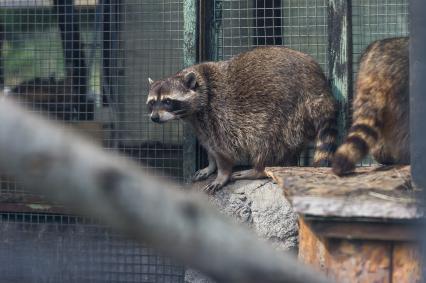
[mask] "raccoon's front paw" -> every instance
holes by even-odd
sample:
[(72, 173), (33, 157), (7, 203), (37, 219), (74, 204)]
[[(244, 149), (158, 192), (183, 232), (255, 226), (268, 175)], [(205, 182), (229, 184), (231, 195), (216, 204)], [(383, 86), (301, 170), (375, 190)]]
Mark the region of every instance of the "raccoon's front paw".
[(205, 169), (198, 170), (194, 175), (192, 178), (193, 183), (194, 182), (204, 180), (208, 178), (213, 172), (210, 172), (212, 171), (208, 169), (210, 168), (203, 168)]
[(211, 195), (215, 193), (217, 191), (221, 189), (224, 185), (224, 183), (220, 182), (219, 182), (215, 180), (211, 183), (205, 186), (203, 190), (207, 193)]

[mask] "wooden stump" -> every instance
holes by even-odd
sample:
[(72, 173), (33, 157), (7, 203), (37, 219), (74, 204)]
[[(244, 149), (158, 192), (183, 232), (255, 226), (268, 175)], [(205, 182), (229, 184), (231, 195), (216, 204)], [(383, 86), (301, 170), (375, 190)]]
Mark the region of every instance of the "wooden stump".
[(423, 216), (422, 209), (417, 201), (420, 191), (412, 187), (409, 166), (403, 167), (370, 167), (360, 168), (351, 176), (340, 178), (332, 174), (328, 168), (268, 168), (267, 173), (280, 185), (299, 217), (299, 259), (319, 271), (323, 272), (338, 282), (422, 282), (420, 254), (416, 228)]

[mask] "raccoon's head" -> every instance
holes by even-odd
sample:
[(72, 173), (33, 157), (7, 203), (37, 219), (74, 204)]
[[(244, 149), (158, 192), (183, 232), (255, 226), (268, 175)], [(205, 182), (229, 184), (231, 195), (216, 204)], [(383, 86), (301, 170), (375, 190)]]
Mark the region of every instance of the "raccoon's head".
[(172, 77), (153, 82), (149, 77), (149, 82), (150, 86), (147, 101), (147, 105), (150, 112), (150, 117), (153, 122), (162, 123), (172, 120), (185, 118), (193, 114), (197, 110), (199, 102), (199, 96), (197, 91), (199, 87), (195, 73), (191, 71), (184, 74), (180, 73)]

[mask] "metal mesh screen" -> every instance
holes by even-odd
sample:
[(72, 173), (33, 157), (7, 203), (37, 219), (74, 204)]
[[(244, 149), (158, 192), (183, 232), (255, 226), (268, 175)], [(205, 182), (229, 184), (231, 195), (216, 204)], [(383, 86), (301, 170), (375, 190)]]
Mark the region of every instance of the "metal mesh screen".
[(152, 168), (160, 169), (166, 175), (182, 179), (182, 127), (180, 123), (173, 122), (160, 125), (150, 122), (146, 108), (146, 96), (148, 89), (148, 77), (159, 79), (172, 74), (183, 68), (183, 1), (160, 1), (152, 0), (146, 1), (126, 0), (123, 12), (124, 16), (122, 37), (123, 49), (126, 55), (123, 61), (125, 73), (122, 89), (126, 94), (119, 103), (120, 129), (119, 143), (125, 151), (143, 161)]
[(150, 249), (125, 238), (86, 218), (62, 215), (23, 213), (0, 213), (0, 282), (159, 282), (166, 283), (183, 282), (183, 268), (172, 262), (168, 259), (158, 255)]
[(372, 42), (379, 39), (400, 36), (408, 36), (408, 0), (387, 0), (383, 1), (375, 0), (352, 0), (352, 22), (354, 74), (356, 74), (360, 55), (365, 48)]
[[(145, 104), (148, 87), (148, 77), (157, 79), (174, 73), (183, 67), (183, 1), (155, 0), (8, 0), (0, 2), (0, 88), (4, 89), (3, 95), (14, 98), (29, 109), (61, 124), (64, 131), (73, 128), (108, 150), (117, 151), (136, 160), (143, 167), (151, 167), (156, 174), (182, 181), (182, 128), (179, 122), (156, 126), (149, 119)], [(10, 269), (11, 273), (0, 272), (0, 280), (13, 278), (21, 270), (27, 278), (34, 275), (34, 280), (20, 280), (26, 282), (121, 282), (183, 282), (182, 268), (154, 254), (149, 248), (139, 246), (107, 231), (105, 227), (86, 225), (86, 220), (70, 216), (22, 214), (21, 211), (34, 211), (34, 207), (48, 207), (44, 197), (25, 190), (9, 176), (1, 176), (0, 181), (0, 211), (10, 211), (3, 216), (0, 228), (4, 233), (0, 247), (2, 256), (16, 252), (20, 255), (14, 258), (19, 262), (28, 263), (37, 258), (46, 258), (32, 267), (28, 265), (22, 266), (3, 265), (2, 270)], [(40, 277), (45, 265), (52, 265), (56, 268), (49, 278)], [(59, 268), (70, 266), (69, 272), (59, 272)], [(34, 259), (23, 259), (26, 252)], [(56, 213), (53, 207), (49, 212)], [(49, 241), (56, 245), (48, 246)]]
[(8, 1), (0, 3), (2, 38), (2, 73), (0, 85), (4, 86), (6, 95), (14, 97), (33, 111), (43, 113), (48, 119), (62, 121), (90, 137), (107, 149), (117, 150), (131, 156), (143, 166), (154, 168), (158, 174), (182, 180), (182, 126), (177, 122), (158, 125), (150, 122), (145, 104), (148, 87), (148, 76), (157, 79), (174, 73), (183, 67), (183, 1), (144, 1), (80, 0), (28, 1)]
[(327, 0), (304, 0), (298, 1), (292, 0), (272, 1), (258, 0), (252, 1), (216, 0), (215, 19), (220, 27), (217, 51), (217, 55), (218, 59), (228, 59), (234, 55), (247, 50), (254, 46), (267, 45), (284, 45), (311, 55), (317, 60), (326, 72), (327, 48)]

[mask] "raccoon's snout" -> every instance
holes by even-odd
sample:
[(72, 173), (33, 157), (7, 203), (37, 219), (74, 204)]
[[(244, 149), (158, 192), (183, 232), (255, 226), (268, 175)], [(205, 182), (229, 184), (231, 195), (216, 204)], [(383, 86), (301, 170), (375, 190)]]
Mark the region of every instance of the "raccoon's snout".
[(154, 112), (151, 116), (151, 120), (156, 123), (160, 123), (160, 117), (158, 113), (155, 113), (154, 115)]
[(164, 111), (153, 111), (151, 114), (151, 119), (153, 122), (160, 123), (164, 123), (168, 121), (177, 119), (177, 116), (172, 113), (162, 110)]

